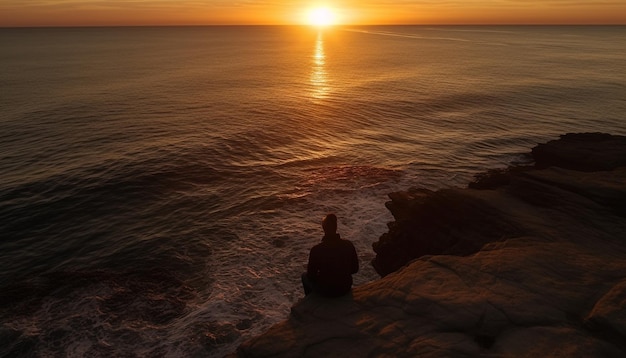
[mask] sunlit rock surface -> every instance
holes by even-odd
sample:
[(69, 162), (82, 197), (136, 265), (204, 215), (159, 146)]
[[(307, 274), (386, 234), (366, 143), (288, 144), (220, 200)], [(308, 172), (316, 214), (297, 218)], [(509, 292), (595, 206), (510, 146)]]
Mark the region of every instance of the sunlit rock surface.
[(296, 304), (287, 320), (240, 346), (237, 355), (244, 357), (392, 356), (397, 357), (428, 356), (439, 357), (480, 355), (537, 357), (541, 356), (626, 357), (626, 137), (591, 134), (569, 134), (558, 140), (536, 147), (532, 153), (538, 166), (488, 173), (467, 189), (452, 189), (435, 192), (416, 190), (391, 194), (388, 206), (396, 220), (374, 246), (377, 253), (374, 265), (384, 279), (354, 288), (351, 295), (336, 299), (309, 296)]

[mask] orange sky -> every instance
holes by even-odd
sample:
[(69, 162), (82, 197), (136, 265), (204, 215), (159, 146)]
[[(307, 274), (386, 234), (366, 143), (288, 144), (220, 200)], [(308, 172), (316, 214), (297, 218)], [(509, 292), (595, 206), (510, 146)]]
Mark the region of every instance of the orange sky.
[(468, 0), (464, 1), (408, 0), (362, 0), (311, 1), (263, 0), (93, 0), (0, 0), (0, 26), (91, 26), (124, 25), (199, 25), (222, 24), (300, 24), (304, 22), (306, 9), (323, 5), (333, 8), (339, 21), (346, 24), (626, 24), (626, 0)]

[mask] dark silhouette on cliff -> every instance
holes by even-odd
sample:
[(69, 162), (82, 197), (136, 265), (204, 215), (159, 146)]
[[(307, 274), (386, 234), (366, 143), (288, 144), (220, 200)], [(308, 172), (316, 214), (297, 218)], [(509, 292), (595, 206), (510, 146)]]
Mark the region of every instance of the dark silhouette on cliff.
[(337, 232), (337, 217), (333, 214), (329, 214), (322, 220), (322, 226), (325, 233), (322, 242), (313, 247), (310, 252), (308, 264), (307, 272), (302, 275), (303, 286), (306, 294), (314, 292), (324, 296), (333, 297), (341, 296), (346, 294), (350, 291), (353, 282), (352, 278), (352, 274), (357, 273), (359, 268), (358, 257), (355, 249), (353, 245), (350, 241), (342, 239)]

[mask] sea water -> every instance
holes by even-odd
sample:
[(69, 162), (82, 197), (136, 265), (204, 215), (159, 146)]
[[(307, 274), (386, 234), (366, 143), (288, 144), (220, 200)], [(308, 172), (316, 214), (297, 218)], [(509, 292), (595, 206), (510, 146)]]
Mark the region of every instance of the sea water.
[(0, 29), (0, 354), (11, 356), (220, 356), (234, 351), (238, 344), (288, 316), (290, 307), (304, 296), (298, 280), (305, 267), (309, 249), (321, 239), (320, 219), (329, 211), (338, 214), (340, 235), (355, 242), (362, 268), (355, 278), (356, 285), (378, 279), (369, 262), (374, 256), (371, 247), (393, 219), (384, 206), (388, 193), (414, 187), (433, 189), (465, 186), (478, 172), (524, 161), (529, 148), (568, 132), (605, 132), (626, 135), (626, 27), (449, 27), (389, 26), (318, 29), (295, 27), (67, 28), (45, 29)]

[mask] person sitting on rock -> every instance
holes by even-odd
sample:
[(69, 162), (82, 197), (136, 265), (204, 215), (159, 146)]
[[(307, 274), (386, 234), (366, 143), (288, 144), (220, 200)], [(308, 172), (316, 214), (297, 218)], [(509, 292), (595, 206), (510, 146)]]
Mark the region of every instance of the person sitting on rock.
[(322, 227), (324, 231), (324, 236), (321, 243), (314, 246), (310, 251), (307, 272), (302, 275), (302, 279), (305, 295), (314, 292), (327, 297), (336, 297), (344, 295), (350, 291), (353, 282), (352, 275), (358, 272), (359, 268), (358, 257), (354, 246), (350, 241), (341, 239), (337, 231), (337, 217), (333, 214), (329, 214), (322, 220)]

